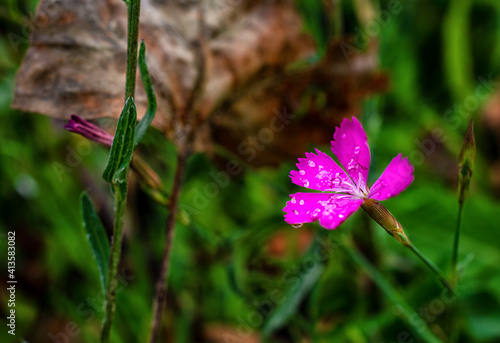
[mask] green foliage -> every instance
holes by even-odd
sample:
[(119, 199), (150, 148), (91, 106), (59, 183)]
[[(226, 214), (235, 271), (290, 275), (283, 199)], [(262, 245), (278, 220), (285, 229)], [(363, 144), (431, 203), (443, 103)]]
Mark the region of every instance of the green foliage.
[(100, 219), (97, 214), (87, 192), (82, 192), (80, 198), (82, 217), (83, 215), (83, 225), (89, 245), (92, 251), (92, 254), (97, 264), (103, 294), (105, 294), (107, 273), (110, 254), (110, 249), (109, 240)]
[[(307, 296), (322, 274), (324, 270), (323, 266), (320, 262), (316, 262), (311, 266), (307, 265), (307, 267), (303, 268), (298, 275), (290, 278), (289, 283), (292, 283), (281, 302), (267, 320), (262, 329), (262, 334), (266, 338), (275, 331), (285, 325), (290, 318), (294, 316), (304, 298)], [(316, 241), (311, 247), (310, 252), (304, 257), (304, 261), (310, 260), (314, 260), (314, 254), (316, 254), (320, 244)]]
[[(300, 191), (287, 177), (296, 159), (284, 160), (280, 167), (255, 169), (242, 165), (243, 171), (227, 180), (213, 178), (225, 168), (202, 154), (190, 158), (173, 249), (170, 285), (165, 321), (170, 341), (185, 342), (207, 341), (205, 333), (217, 327), (236, 342), (260, 338), (263, 331), (271, 332), (270, 342), (394, 342), (406, 331), (416, 343), (420, 337), (362, 267), (346, 252), (342, 244), (333, 246), (320, 275), (298, 273), (296, 267), (303, 265), (309, 255), (300, 245), (321, 231), (331, 240), (361, 234), (367, 241), (356, 239), (356, 247), (409, 305), (417, 324), (432, 329), (448, 328), (450, 307), (439, 285), (417, 259), (359, 212), (335, 231), (323, 231), (314, 223), (296, 230), (283, 223), (282, 209), (290, 193)], [(60, 129), (61, 123), (40, 115), (22, 113), (9, 109), (15, 73), (27, 42), (22, 26), (37, 3), (8, 1), (8, 6), (1, 5), (0, 72), (0, 232), (15, 231), (17, 236), (18, 307), (18, 336), (30, 342), (42, 342), (74, 322), (80, 331), (74, 341), (97, 342), (102, 306), (99, 277), (103, 273), (90, 260), (95, 251), (82, 233), (79, 193), (88, 187), (100, 209), (100, 220), (91, 212), (91, 221), (110, 229), (113, 206), (107, 184), (99, 178), (108, 157), (107, 150)], [(469, 117), (480, 116), (482, 102), (455, 125), (443, 115), (481, 85), (476, 76), (495, 77), (500, 69), (500, 6), (496, 0), (472, 1), (469, 10), (460, 9), (460, 17), (448, 19), (455, 11), (455, 1), (402, 1), (403, 12), (392, 16), (379, 33), (381, 67), (390, 74), (392, 86), (388, 92), (368, 104), (363, 123), (367, 129), (372, 153), (371, 177), (376, 178), (398, 152), (414, 157), (415, 181), (404, 193), (383, 203), (398, 218), (412, 242), (447, 273), (457, 211), (456, 184), (457, 161)], [(457, 304), (463, 316), (458, 341), (491, 343), (499, 340), (500, 273), (499, 224), (500, 202), (491, 179), (498, 156), (496, 136), (476, 119), (477, 160), (464, 208), (459, 256), (461, 293)], [(112, 342), (141, 342), (149, 328), (152, 296), (164, 239), (165, 210), (134, 185), (126, 222), (122, 265), (119, 269), (116, 321), (112, 335)], [(141, 140), (140, 152), (163, 179), (166, 190), (171, 187), (175, 161), (175, 147), (156, 130), (150, 128)], [(113, 162), (106, 174), (111, 182), (139, 140), (145, 123), (135, 127), (119, 124), (129, 138), (116, 143)], [(311, 12), (307, 24), (320, 43), (328, 31), (317, 1), (301, 1)], [(442, 129), (447, 138), (430, 155), (423, 152), (421, 144), (435, 128)], [(267, 303), (276, 289), (288, 300), (280, 305), (274, 302), (271, 312), (259, 311), (259, 304)], [(344, 17), (344, 32), (354, 35), (361, 26), (350, 13)], [(303, 288), (290, 289), (289, 275), (304, 279)], [(14, 46), (8, 38), (11, 32), (26, 40)], [(469, 42), (462, 36), (464, 20), (469, 20)], [(126, 119), (133, 122), (130, 103)], [(422, 318), (419, 311), (427, 311), (432, 317)], [(380, 1), (380, 9), (386, 9), (389, 1)], [(8, 309), (4, 301), (0, 306), (4, 314)], [(1, 342), (11, 342), (10, 337), (0, 337)]]

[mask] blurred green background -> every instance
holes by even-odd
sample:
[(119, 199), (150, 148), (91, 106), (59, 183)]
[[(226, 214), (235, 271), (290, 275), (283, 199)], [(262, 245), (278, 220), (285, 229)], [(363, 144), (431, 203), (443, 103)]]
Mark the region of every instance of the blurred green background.
[[(284, 223), (282, 210), (289, 194), (299, 190), (287, 178), (296, 161), (285, 159), (279, 168), (246, 169), (196, 214), (182, 211), (177, 225), (165, 319), (165, 342), (256, 342), (268, 331), (273, 342), (421, 342), (417, 329), (424, 325), (445, 341), (450, 328), (453, 307), (433, 275), (415, 258), (362, 213), (357, 213), (337, 230), (329, 232), (312, 223), (296, 230)], [(416, 246), (449, 274), (453, 233), (458, 209), (456, 193), (457, 159), (469, 119), (474, 118), (477, 149), (476, 168), (465, 205), (460, 257), (463, 272), (459, 285), (459, 342), (500, 342), (500, 139), (499, 112), (493, 107), (500, 68), (500, 2), (494, 0), (400, 1), (401, 11), (391, 15), (378, 34), (380, 66), (390, 75), (390, 91), (365, 101), (362, 122), (368, 134), (372, 155), (371, 184), (395, 155), (402, 151), (415, 166), (415, 181), (405, 192), (384, 204), (397, 217)], [(28, 23), (37, 1), (3, 1), (0, 5), (0, 217), (2, 261), (6, 261), (7, 231), (16, 231), (17, 323), (15, 339), (6, 333), (7, 299), (7, 263), (0, 273), (1, 342), (96, 342), (99, 334), (102, 302), (96, 268), (81, 225), (79, 193), (88, 188), (109, 230), (112, 210), (107, 187), (101, 177), (108, 151), (62, 129), (64, 123), (39, 115), (10, 110), (15, 73), (27, 47)], [(144, 342), (149, 328), (153, 286), (163, 245), (165, 210), (150, 199), (137, 185), (131, 187), (116, 320), (113, 332), (114, 342)], [(363, 7), (370, 0), (342, 1), (342, 24), (337, 27), (326, 18), (322, 1), (297, 1), (305, 20), (305, 27), (322, 46), (338, 32), (356, 36), (365, 26)], [(221, 169), (204, 155), (195, 155), (190, 159), (181, 204), (192, 205), (211, 177)], [(150, 162), (170, 188), (176, 149), (158, 132), (150, 129), (142, 151), (149, 156), (166, 156)], [(414, 309), (412, 324), (404, 321), (399, 308), (384, 295), (354, 258), (352, 251), (369, 259)], [(375, 16), (391, 6), (392, 0), (374, 3)], [(435, 139), (434, 131), (439, 129), (443, 142)], [(477, 97), (477, 91), (487, 90), (485, 97)], [(323, 259), (316, 255), (319, 243), (321, 248)], [(71, 165), (62, 172), (59, 165)], [(476, 99), (476, 107), (467, 103)]]

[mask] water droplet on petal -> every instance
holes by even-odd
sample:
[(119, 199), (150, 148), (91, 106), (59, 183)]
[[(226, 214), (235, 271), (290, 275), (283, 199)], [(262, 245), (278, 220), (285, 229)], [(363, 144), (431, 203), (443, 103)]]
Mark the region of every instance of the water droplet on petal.
[(298, 215), (298, 211), (296, 210), (295, 210), (292, 212), (296, 215)]
[(318, 208), (314, 210), (311, 215), (311, 218), (316, 218), (320, 215), (318, 214), (322, 211)]
[(339, 214), (338, 217), (342, 219), (343, 217), (344, 219), (344, 215), (343, 214)]
[(304, 181), (304, 187), (308, 187), (309, 185), (309, 181), (305, 180), (307, 181)]
[(318, 165), (319, 170), (322, 170), (324, 167), (322, 165)]
[(304, 205), (304, 201), (302, 198), (299, 203), (300, 205)]
[(319, 172), (316, 176), (316, 178), (322, 179), (328, 176), (329, 172), (325, 170), (323, 170)]
[(360, 153), (361, 148), (360, 146), (356, 146), (354, 149), (354, 154), (357, 155)]
[(296, 199), (297, 198), (293, 197), (292, 196), (291, 203), (296, 203)]
[(300, 170), (299, 173), (301, 175), (305, 175), (306, 171), (305, 173), (305, 170)]
[(297, 229), (298, 228), (302, 227), (304, 225), (301, 223), (299, 224), (293, 224), (291, 225), (292, 227)]
[(309, 160), (308, 163), (309, 166), (313, 168), (314, 167), (316, 166), (315, 162), (311, 160)]
[(336, 173), (334, 179), (332, 181), (332, 186), (336, 186), (340, 185), (342, 181), (340, 177), (340, 173)]
[(351, 159), (349, 163), (347, 168), (348, 170), (349, 171), (353, 169), (357, 168), (357, 166), (358, 166), (356, 161), (353, 159)]

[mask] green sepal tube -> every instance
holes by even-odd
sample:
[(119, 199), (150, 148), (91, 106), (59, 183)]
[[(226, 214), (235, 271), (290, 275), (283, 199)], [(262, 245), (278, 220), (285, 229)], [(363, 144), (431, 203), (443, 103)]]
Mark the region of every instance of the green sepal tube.
[(118, 121), (117, 128), (111, 148), (107, 165), (103, 173), (104, 180), (112, 184), (120, 184), (126, 182), (127, 178), (126, 172), (131, 159), (134, 148), (134, 140), (137, 116), (136, 108), (133, 99), (129, 97), (127, 99), (123, 110)]

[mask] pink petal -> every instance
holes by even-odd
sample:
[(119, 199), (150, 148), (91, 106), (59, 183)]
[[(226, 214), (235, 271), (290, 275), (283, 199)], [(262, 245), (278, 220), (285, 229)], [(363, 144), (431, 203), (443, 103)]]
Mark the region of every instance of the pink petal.
[(398, 154), (390, 163), (379, 178), (373, 185), (370, 190), (368, 197), (377, 200), (384, 200), (396, 196), (409, 186), (412, 182), (414, 178), (413, 174), (414, 168), (409, 162), (407, 157), (403, 158), (401, 154)]
[(293, 183), (311, 189), (323, 191), (343, 191), (345, 192), (353, 188), (347, 186), (352, 185), (351, 179), (345, 174), (343, 169), (328, 155), (316, 149), (317, 155), (313, 153), (306, 153), (306, 158), (299, 158), (299, 163), (296, 164), (298, 170), (293, 170), (289, 173)]
[(346, 118), (336, 130), (333, 136), (334, 139), (331, 143), (331, 149), (354, 182), (360, 189), (365, 190), (370, 162), (370, 152), (366, 134), (360, 122), (353, 116), (352, 121)]
[(362, 205), (363, 200), (353, 198), (348, 195), (340, 194), (316, 193), (296, 193), (290, 195), (291, 199), (286, 205), (284, 209), (285, 215), (285, 221), (290, 224), (299, 224), (311, 222), (318, 220), (320, 224), (327, 229), (334, 229), (337, 227)]

